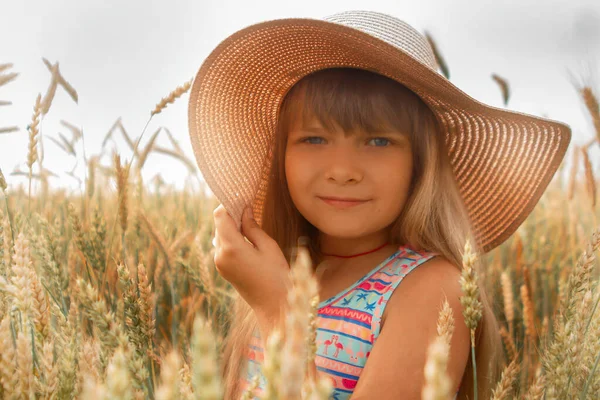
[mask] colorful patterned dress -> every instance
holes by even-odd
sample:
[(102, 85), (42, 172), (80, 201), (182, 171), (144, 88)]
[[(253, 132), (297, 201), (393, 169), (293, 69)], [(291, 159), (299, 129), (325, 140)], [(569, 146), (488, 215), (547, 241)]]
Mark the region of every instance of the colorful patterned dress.
[[(318, 306), (316, 345), (317, 351), (315, 362), (318, 370), (329, 375), (333, 384), (332, 400), (342, 400), (349, 399), (353, 392), (365, 363), (380, 332), (381, 317), (389, 299), (404, 277), (411, 271), (437, 254), (427, 252), (418, 252), (402, 244), (396, 252), (378, 265), (351, 286), (334, 296), (321, 302)], [(262, 394), (265, 386), (265, 379), (260, 372), (263, 359), (263, 351), (258, 331), (256, 329), (248, 350), (248, 367), (246, 376), (242, 381), (242, 386), (245, 390), (251, 382), (252, 377), (258, 374), (260, 378), (260, 387), (255, 394)]]

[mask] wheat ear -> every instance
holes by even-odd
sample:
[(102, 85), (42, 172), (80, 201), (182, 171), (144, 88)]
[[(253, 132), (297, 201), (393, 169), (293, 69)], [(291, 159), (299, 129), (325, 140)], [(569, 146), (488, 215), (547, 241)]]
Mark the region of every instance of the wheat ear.
[(463, 314), (466, 325), (470, 329), (471, 343), (471, 355), (473, 367), (474, 395), (475, 400), (478, 398), (477, 389), (477, 374), (475, 352), (475, 331), (478, 323), (482, 316), (483, 310), (482, 303), (478, 300), (479, 290), (477, 283), (477, 277), (475, 269), (476, 255), (471, 250), (470, 240), (466, 240), (463, 256), (463, 267), (460, 282), (462, 291), (464, 295), (460, 297), (460, 301), (463, 308)]
[(520, 369), (519, 364), (516, 358), (514, 358), (509, 365), (505, 367), (502, 373), (500, 380), (496, 386), (492, 394), (492, 400), (503, 400), (508, 399), (511, 392), (512, 388)]
[(34, 108), (34, 112), (32, 118), (32, 122), (30, 126), (29, 135), (28, 153), (27, 160), (27, 165), (29, 169), (29, 208), (30, 210), (31, 194), (31, 184), (33, 164), (38, 160), (37, 143), (39, 131), (38, 127), (39, 123), (39, 118), (41, 110), (41, 94), (38, 94), (35, 103)]
[(151, 111), (151, 116), (158, 114), (165, 108), (166, 108), (167, 104), (172, 103), (178, 98), (180, 97), (190, 89), (193, 80), (191, 80), (178, 87), (171, 92), (168, 96), (164, 98), (158, 103), (153, 111)]
[(422, 400), (445, 400), (450, 398), (451, 386), (451, 381), (447, 373), (447, 367), (449, 356), (449, 350), (450, 346), (447, 342), (447, 337), (445, 336), (436, 336), (433, 342), (429, 345), (428, 350), (427, 358), (424, 370), (425, 384), (422, 391)]

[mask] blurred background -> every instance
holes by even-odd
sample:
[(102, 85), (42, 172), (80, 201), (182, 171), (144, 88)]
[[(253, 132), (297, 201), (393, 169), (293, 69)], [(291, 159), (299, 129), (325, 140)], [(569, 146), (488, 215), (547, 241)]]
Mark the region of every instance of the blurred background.
[[(61, 76), (77, 91), (78, 103), (59, 84), (50, 109), (40, 124), (44, 168), (53, 173), (49, 178), (49, 186), (78, 190), (84, 187), (86, 169), (83, 156), (103, 155), (98, 163), (110, 166), (112, 149), (117, 149), (123, 159), (131, 160), (132, 152), (120, 128), (133, 140), (139, 136), (156, 104), (178, 86), (193, 78), (203, 60), (222, 39), (245, 26), (269, 19), (296, 17), (319, 18), (344, 10), (367, 9), (389, 13), (403, 19), (421, 32), (429, 31), (449, 67), (450, 81), (477, 100), (496, 107), (505, 107), (499, 85), (491, 76), (496, 73), (510, 84), (509, 109), (566, 122), (573, 128), (573, 144), (585, 144), (595, 137), (592, 121), (573, 83), (573, 77), (598, 91), (600, 40), (600, 3), (596, 0), (544, 0), (497, 1), (439, 0), (403, 1), (361, 0), (327, 1), (304, 0), (300, 2), (223, 0), (219, 1), (77, 1), (73, 0), (41, 1), (3, 1), (0, 28), (0, 64), (14, 64), (6, 73), (18, 73), (16, 79), (0, 88), (0, 100), (13, 102), (0, 108), (0, 128), (16, 127), (14, 131), (0, 134), (0, 167), (11, 185), (26, 185), (28, 179), (18, 171), (27, 171), (28, 127), (31, 122), (35, 100), (39, 92), (44, 96), (51, 82), (51, 66), (58, 62)], [(189, 160), (197, 170), (187, 131), (187, 93), (152, 119), (140, 145), (142, 149), (159, 128), (163, 128), (156, 138), (155, 147), (164, 151), (154, 151), (149, 155), (142, 172), (145, 183), (157, 178), (180, 189), (186, 182), (201, 186), (201, 179), (190, 180)], [(68, 124), (83, 130), (83, 140), (74, 141), (75, 155), (69, 155), (62, 134), (70, 142), (72, 137)], [(188, 164), (170, 154), (168, 150), (185, 154)], [(593, 164), (599, 152), (598, 145), (589, 149)]]

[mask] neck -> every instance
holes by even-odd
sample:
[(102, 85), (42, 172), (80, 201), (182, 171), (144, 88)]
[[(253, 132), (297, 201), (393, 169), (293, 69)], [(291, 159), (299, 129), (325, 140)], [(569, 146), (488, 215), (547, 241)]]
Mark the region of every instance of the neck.
[(350, 256), (371, 251), (385, 245), (386, 243), (390, 243), (389, 231), (383, 230), (370, 235), (361, 237), (348, 237), (350, 238), (332, 236), (322, 233), (319, 236), (319, 242), (321, 255), (325, 258), (333, 258), (326, 255)]
[[(360, 256), (347, 258), (331, 256), (327, 256), (322, 254), (318, 256), (316, 264), (314, 266), (314, 270), (319, 278), (326, 270), (330, 272), (338, 271), (364, 267), (366, 265), (371, 266), (376, 264), (385, 259), (398, 250), (399, 245), (390, 243), (389, 243), (376, 251)], [(358, 254), (358, 251), (353, 254)]]

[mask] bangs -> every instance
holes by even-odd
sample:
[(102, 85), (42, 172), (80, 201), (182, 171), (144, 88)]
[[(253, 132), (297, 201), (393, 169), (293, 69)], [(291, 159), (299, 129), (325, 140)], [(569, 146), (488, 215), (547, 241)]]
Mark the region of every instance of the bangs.
[(304, 77), (288, 92), (281, 112), (288, 115), (283, 118), (290, 124), (301, 118), (301, 127), (308, 127), (313, 120), (318, 121), (328, 132), (334, 132), (340, 129), (348, 136), (358, 132), (370, 134), (398, 131), (412, 139), (414, 132), (414, 117), (416, 109), (425, 104), (414, 93), (393, 79), (365, 70), (349, 68), (333, 68), (318, 71)]

